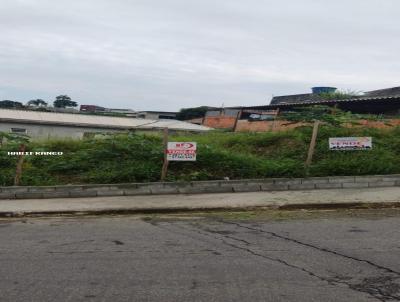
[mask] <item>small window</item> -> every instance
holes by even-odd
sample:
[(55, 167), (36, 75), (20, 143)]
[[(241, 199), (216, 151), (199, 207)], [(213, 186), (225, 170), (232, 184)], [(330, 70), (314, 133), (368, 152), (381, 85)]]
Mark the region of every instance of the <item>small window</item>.
[(11, 132), (14, 133), (25, 133), (26, 135), (27, 131), (27, 130), (23, 128), (11, 128)]

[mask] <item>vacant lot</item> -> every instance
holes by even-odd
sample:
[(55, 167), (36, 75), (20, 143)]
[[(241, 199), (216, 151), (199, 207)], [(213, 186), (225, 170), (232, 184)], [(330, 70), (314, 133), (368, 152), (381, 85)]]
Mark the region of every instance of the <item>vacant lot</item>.
[[(304, 165), (312, 129), (307, 127), (280, 133), (240, 133), (216, 132), (194, 135), (172, 135), (169, 141), (195, 141), (199, 144), (197, 162), (171, 162), (167, 180), (172, 181), (205, 180), (222, 179), (227, 176), (231, 179), (251, 178), (316, 176), (337, 175), (356, 175), (400, 173), (400, 128), (389, 129), (339, 128), (323, 126), (320, 131), (314, 160), (307, 175)], [(26, 156), (22, 176), (22, 185), (37, 185), (139, 182), (159, 181), (163, 159), (162, 140), (161, 135), (122, 134), (89, 139), (80, 141), (64, 140), (36, 141), (28, 144), (27, 151), (57, 151), (64, 152), (64, 156)], [(373, 149), (368, 151), (328, 151), (328, 138), (342, 136), (371, 136), (373, 140)], [(18, 151), (18, 144), (10, 143), (1, 147), (0, 158), (0, 185), (13, 185), (17, 158), (8, 156), (7, 151)]]

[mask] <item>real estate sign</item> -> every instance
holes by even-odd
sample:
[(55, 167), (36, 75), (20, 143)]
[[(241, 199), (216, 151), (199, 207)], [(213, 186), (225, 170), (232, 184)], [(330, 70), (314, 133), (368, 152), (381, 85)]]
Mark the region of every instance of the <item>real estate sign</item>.
[(372, 138), (370, 137), (338, 137), (334, 138), (329, 138), (329, 149), (332, 150), (367, 150), (372, 149)]
[(168, 142), (167, 151), (166, 149), (167, 156), (167, 160), (170, 161), (196, 161), (196, 158), (197, 146), (196, 142)]

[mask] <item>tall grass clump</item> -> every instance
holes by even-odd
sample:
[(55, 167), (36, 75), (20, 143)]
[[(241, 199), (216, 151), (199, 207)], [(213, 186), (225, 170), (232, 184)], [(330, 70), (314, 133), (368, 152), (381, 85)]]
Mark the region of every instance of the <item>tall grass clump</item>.
[[(131, 134), (117, 134), (79, 140), (54, 139), (28, 142), (26, 151), (63, 151), (63, 156), (25, 156), (21, 185), (40, 185), (106, 183), (143, 182), (159, 181), (163, 159), (162, 135), (129, 133)], [(282, 177), (302, 177), (306, 175), (304, 164), (306, 158), (312, 130), (309, 125), (285, 132), (265, 133), (235, 133), (214, 131), (201, 134), (175, 134), (170, 136), (170, 141), (194, 141), (198, 143), (197, 162), (170, 162), (167, 181), (180, 181), (255, 178)], [(353, 128), (346, 128), (322, 125), (319, 132), (313, 161), (307, 172), (309, 176), (387, 174), (400, 172), (400, 128), (385, 129)], [(372, 136), (374, 149), (366, 151), (330, 151), (328, 147), (328, 137), (343, 137), (346, 136)], [(7, 155), (7, 151), (16, 151), (17, 146), (12, 144), (2, 144), (0, 151), (0, 186), (12, 186), (17, 158)]]

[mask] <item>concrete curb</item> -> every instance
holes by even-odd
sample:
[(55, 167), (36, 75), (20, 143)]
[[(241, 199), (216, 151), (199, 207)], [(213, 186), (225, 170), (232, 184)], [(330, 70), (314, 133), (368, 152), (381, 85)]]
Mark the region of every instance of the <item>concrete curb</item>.
[(357, 188), (368, 188), (391, 187), (400, 186), (400, 174), (393, 175), (351, 176), (323, 177), (301, 178), (247, 179), (248, 180), (216, 181), (171, 182), (138, 183), (116, 184), (76, 185), (52, 186), (42, 186), (0, 187), (0, 199), (39, 199), (93, 197), (116, 196), (157, 195), (172, 194), (190, 194), (246, 192), (268, 191), (301, 190), (334, 189)]
[(243, 207), (193, 207), (155, 208), (142, 208), (134, 209), (130, 208), (110, 209), (82, 210), (29, 211), (0, 212), (0, 218), (12, 218), (35, 217), (78, 216), (126, 215), (153, 214), (168, 214), (191, 213), (223, 212), (224, 211), (235, 212), (269, 210), (321, 210), (344, 209), (369, 209), (392, 208), (400, 208), (400, 202), (357, 203), (353, 202), (349, 202), (347, 203), (330, 203), (322, 204), (318, 203), (302, 204), (268, 205)]

